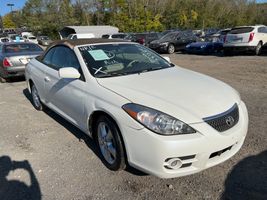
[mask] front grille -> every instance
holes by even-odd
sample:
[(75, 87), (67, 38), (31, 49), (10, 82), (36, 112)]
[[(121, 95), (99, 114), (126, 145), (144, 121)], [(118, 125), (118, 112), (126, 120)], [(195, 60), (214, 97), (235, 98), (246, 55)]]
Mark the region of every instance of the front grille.
[(231, 128), (237, 124), (239, 120), (239, 110), (237, 104), (233, 104), (235, 105), (225, 112), (217, 115), (205, 118), (203, 118), (203, 120), (215, 129), (220, 132), (226, 131), (227, 130)]

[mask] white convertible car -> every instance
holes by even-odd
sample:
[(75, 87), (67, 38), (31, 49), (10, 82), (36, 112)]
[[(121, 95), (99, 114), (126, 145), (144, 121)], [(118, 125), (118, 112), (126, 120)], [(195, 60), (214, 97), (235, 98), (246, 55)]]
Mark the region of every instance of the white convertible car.
[(238, 92), (225, 83), (202, 74), (191, 71), (174, 65), (164, 58), (142, 45), (121, 40), (93, 39), (55, 42), (43, 55), (31, 60), (26, 69), (26, 79), (28, 88), (31, 93), (33, 106), (38, 110), (48, 107), (90, 136), (95, 140), (104, 164), (111, 170), (122, 170), (128, 164), (145, 172), (163, 178), (172, 178), (192, 174), (223, 162), (238, 152), (244, 142), (248, 126), (248, 115), (246, 107), (240, 97)]

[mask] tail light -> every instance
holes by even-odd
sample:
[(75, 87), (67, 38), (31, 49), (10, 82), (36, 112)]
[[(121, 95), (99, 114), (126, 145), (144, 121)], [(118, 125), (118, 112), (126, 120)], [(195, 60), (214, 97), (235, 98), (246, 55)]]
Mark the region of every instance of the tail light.
[(12, 64), (8, 58), (4, 58), (3, 63), (3, 67), (11, 67), (12, 65)]
[(250, 33), (249, 40), (248, 42), (251, 42), (252, 41), (254, 37), (254, 33), (252, 33), (254, 32)]
[(145, 45), (145, 40), (146, 39), (143, 38), (139, 39), (139, 43), (143, 45), (144, 43)]

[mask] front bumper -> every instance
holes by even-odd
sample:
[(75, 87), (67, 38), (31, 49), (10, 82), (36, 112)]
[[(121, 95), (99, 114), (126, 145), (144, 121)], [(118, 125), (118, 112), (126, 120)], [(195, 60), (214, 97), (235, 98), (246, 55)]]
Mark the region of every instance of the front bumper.
[(25, 72), (25, 66), (23, 65), (21, 66), (9, 67), (3, 68), (3, 74), (4, 78), (7, 78), (20, 76), (24, 76)]
[[(239, 107), (240, 117), (238, 122), (235, 126), (228, 130), (220, 133), (204, 122), (195, 124), (191, 124), (189, 125), (199, 132), (194, 134), (175, 136), (163, 136), (154, 133), (145, 128), (138, 130), (124, 126), (121, 129), (125, 144), (129, 164), (136, 168), (153, 175), (163, 178), (171, 178), (183, 176), (196, 173), (223, 162), (231, 157), (238, 152), (244, 142), (248, 126), (248, 116), (245, 104), (242, 101)], [(178, 158), (181, 162), (181, 166), (177, 169), (170, 169), (166, 166), (166, 162), (173, 158)]]
[(167, 50), (168, 46), (164, 45), (160, 46), (162, 45), (152, 46), (154, 45), (149, 45), (149, 48), (155, 51), (160, 53), (164, 53), (168, 51)]

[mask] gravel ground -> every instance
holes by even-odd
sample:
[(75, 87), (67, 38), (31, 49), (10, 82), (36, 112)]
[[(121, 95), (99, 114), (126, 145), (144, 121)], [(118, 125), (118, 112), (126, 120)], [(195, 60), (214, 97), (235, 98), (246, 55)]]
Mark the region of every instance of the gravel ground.
[(45, 200), (60, 199), (64, 200), (119, 199), (224, 199), (267, 199), (267, 87), (267, 56), (253, 56), (220, 57), (214, 56), (201, 56), (176, 54), (170, 56), (173, 63), (189, 69), (210, 75), (229, 84), (239, 91), (248, 108), (250, 121), (248, 134), (242, 149), (234, 157), (218, 166), (208, 169), (200, 173), (185, 177), (172, 179), (160, 179), (150, 175), (146, 175), (132, 168), (118, 172), (112, 172), (103, 165), (96, 152), (94, 143), (79, 130), (51, 111), (43, 112), (36, 112), (30, 102), (24, 80), (16, 80), (10, 83), (0, 84), (0, 200), (9, 199), (41, 199)]

